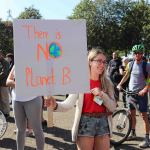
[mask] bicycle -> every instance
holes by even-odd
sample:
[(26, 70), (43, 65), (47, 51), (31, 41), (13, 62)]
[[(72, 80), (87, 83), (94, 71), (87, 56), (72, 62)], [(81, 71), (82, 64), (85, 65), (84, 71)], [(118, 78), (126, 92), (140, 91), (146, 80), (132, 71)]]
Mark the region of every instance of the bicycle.
[[(131, 128), (132, 124), (130, 111), (129, 107), (127, 108), (123, 108), (115, 111), (112, 116), (113, 126), (112, 131), (111, 144), (115, 146), (118, 145), (122, 144), (125, 140), (126, 141), (131, 131)], [(141, 116), (140, 112), (136, 104), (135, 105), (135, 101), (134, 99), (130, 99), (128, 102), (128, 105), (131, 104), (133, 105), (139, 114)], [(128, 96), (137, 95), (138, 95), (138, 92), (130, 92), (123, 89), (122, 88), (123, 92), (125, 92)]]
[(8, 124), (5, 116), (1, 110), (0, 113), (0, 138), (4, 135), (7, 129)]

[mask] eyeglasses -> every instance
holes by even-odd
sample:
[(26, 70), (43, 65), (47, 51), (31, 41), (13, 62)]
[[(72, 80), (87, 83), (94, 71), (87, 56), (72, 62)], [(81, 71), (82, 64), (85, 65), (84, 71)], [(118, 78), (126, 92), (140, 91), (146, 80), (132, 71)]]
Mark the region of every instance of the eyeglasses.
[(134, 55), (138, 55), (136, 54), (142, 55), (144, 53), (140, 52), (134, 52)]
[(107, 65), (107, 61), (103, 61), (99, 59), (97, 60), (91, 60), (94, 61), (100, 65), (102, 64)]

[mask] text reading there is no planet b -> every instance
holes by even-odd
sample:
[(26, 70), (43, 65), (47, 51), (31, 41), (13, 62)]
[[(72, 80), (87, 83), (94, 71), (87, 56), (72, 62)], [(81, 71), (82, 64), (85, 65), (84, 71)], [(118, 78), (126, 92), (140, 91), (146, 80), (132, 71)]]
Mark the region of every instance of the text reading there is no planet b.
[(14, 34), (14, 40), (15, 62), (15, 67), (16, 89), (16, 94), (19, 99), (33, 96), (46, 95), (64, 94), (69, 93), (80, 93), (89, 91), (89, 74), (87, 56), (87, 47), (86, 28), (86, 24), (85, 20), (49, 20), (27, 19), (16, 19), (13, 24)]

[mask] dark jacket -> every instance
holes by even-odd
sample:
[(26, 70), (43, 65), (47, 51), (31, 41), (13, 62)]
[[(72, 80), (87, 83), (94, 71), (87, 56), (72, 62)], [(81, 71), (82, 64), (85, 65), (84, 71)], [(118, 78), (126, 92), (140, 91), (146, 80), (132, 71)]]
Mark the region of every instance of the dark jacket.
[(9, 72), (9, 64), (5, 59), (1, 59), (0, 62), (0, 86), (6, 86), (6, 82)]
[(122, 76), (121, 74), (120, 76), (119, 69), (122, 64), (122, 62), (120, 58), (116, 58), (118, 59), (113, 60), (115, 59), (110, 60), (109, 64), (109, 68), (108, 73), (109, 71), (110, 78), (114, 85), (115, 83), (116, 85), (121, 81), (122, 77)]

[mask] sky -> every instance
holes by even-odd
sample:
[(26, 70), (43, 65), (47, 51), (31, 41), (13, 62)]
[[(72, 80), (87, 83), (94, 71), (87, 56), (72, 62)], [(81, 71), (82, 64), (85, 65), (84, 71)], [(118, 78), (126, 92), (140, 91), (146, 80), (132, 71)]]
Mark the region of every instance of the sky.
[(20, 13), (24, 11), (24, 9), (29, 7), (33, 5), (36, 10), (37, 8), (44, 19), (65, 19), (72, 14), (73, 10), (75, 7), (81, 0), (0, 0), (0, 18), (4, 21), (6, 21), (8, 18), (8, 10), (11, 10), (11, 14), (13, 18), (14, 18), (18, 17)]

